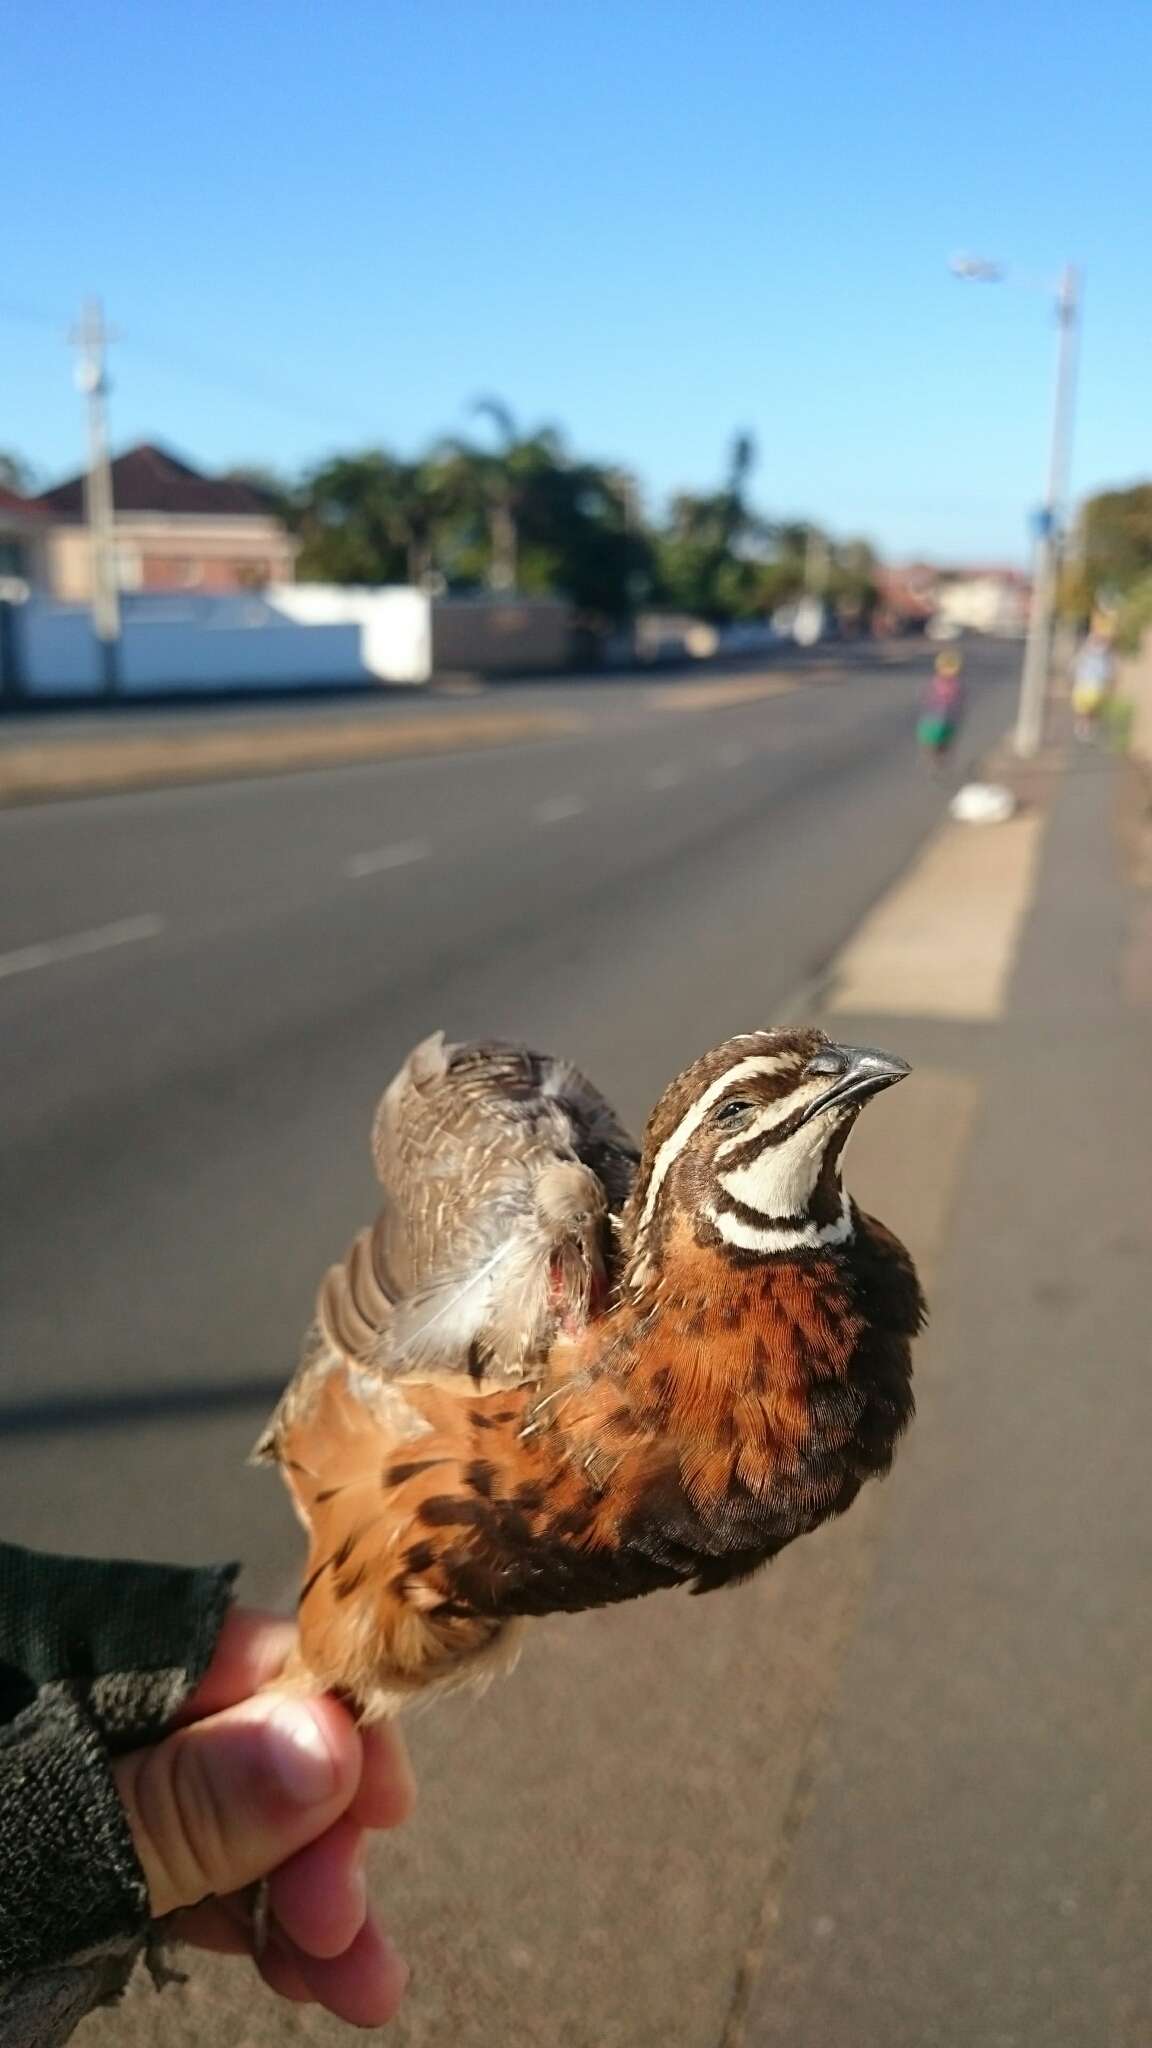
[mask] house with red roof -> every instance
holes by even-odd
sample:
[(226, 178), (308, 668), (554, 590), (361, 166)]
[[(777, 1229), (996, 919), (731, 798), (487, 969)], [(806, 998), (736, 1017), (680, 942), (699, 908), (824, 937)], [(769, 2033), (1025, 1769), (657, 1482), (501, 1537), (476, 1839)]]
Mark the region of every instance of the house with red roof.
[[(210, 477), (157, 444), (141, 443), (115, 458), (110, 465), (118, 581), (122, 590), (228, 593), (293, 579), (297, 545), (271, 502), (252, 484), (237, 478)], [(46, 580), (53, 595), (64, 602), (85, 602), (91, 595), (91, 559), (85, 516), (85, 474), (81, 472), (29, 501), (43, 523)]]

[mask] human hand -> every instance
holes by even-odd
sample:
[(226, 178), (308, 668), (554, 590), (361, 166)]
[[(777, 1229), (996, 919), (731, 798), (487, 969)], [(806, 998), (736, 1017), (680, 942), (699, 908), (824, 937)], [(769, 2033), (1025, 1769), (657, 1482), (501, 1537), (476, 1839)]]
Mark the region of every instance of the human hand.
[(210, 1951), (254, 1955), (253, 1922), (245, 1894), (256, 1881), (268, 1878), (268, 1931), (255, 1961), (270, 1988), (296, 2003), (319, 2003), (350, 2024), (378, 2027), (394, 2016), (406, 1988), (407, 1969), (368, 1908), (364, 1875), (365, 1831), (398, 1826), (410, 1815), (416, 1792), (402, 1740), (391, 1723), (359, 1729), (335, 1698), (263, 1691), (282, 1668), (295, 1639), (290, 1623), (235, 1609), (227, 1617), (211, 1665), (179, 1716), (179, 1726), (158, 1745), (119, 1758), (111, 1766), (147, 1882), (154, 1918), (176, 1912), (178, 1937)]

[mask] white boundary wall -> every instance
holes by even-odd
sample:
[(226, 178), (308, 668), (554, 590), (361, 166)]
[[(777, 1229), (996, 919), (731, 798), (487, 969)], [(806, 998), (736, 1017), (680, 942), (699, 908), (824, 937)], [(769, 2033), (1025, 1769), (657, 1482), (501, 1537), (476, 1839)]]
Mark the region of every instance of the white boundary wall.
[(362, 661), (368, 674), (386, 682), (425, 683), (432, 673), (431, 599), (425, 592), (409, 586), (357, 587), (304, 583), (270, 586), (264, 594), (269, 605), (283, 617), (308, 625), (354, 624), (360, 629)]
[[(556, 672), (567, 664), (570, 641), (570, 609), (561, 600), (490, 596), (438, 598), (410, 587), (352, 588), (304, 583), (233, 595), (126, 593), (121, 599), (120, 690), (123, 694), (336, 687), (358, 684), (426, 684), (435, 669), (506, 673)], [(21, 688), (29, 696), (97, 695), (101, 689), (100, 660), (88, 608), (32, 597), (12, 609)]]
[[(354, 623), (301, 626), (278, 616), (258, 596), (233, 598), (125, 598), (122, 602), (119, 687), (124, 694), (347, 685), (373, 681), (361, 657), (361, 631)], [(15, 634), (23, 691), (30, 696), (99, 694), (101, 686), (99, 654), (88, 607), (55, 604), (34, 598), (14, 609)]]

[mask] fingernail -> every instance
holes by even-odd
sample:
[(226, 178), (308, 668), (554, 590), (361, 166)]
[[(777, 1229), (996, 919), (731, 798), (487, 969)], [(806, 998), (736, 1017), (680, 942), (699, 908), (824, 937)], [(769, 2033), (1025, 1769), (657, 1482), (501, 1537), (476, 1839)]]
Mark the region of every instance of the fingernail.
[(291, 1800), (303, 1806), (318, 1805), (328, 1801), (337, 1789), (338, 1765), (330, 1739), (319, 1715), (305, 1701), (286, 1701), (276, 1707), (267, 1724), (273, 1739), (272, 1765), (283, 1791)]

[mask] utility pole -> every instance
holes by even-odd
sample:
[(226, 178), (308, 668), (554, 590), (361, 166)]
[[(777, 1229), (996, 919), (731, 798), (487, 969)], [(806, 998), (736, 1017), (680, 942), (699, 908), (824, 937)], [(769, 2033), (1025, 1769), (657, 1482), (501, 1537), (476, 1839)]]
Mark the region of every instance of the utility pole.
[(1057, 365), (1046, 498), (1039, 516), (1034, 565), (1034, 581), (1014, 740), (1016, 754), (1027, 759), (1035, 756), (1043, 743), (1060, 547), (1060, 522), (1066, 493), (1077, 331), (1079, 320), (1080, 290), (1077, 270), (1069, 264), (1062, 273), (1056, 308), (1059, 329)]
[(806, 594), (820, 599), (826, 586), (828, 566), (828, 549), (824, 535), (813, 526), (809, 526), (806, 535), (804, 558), (803, 587)]
[(108, 389), (106, 350), (111, 337), (105, 325), (101, 303), (96, 297), (86, 300), (80, 324), (71, 337), (77, 349), (76, 383), (87, 399), (89, 462), (85, 482), (85, 507), (90, 541), (92, 622), (99, 649), (102, 686), (106, 696), (115, 697), (119, 689), (120, 613), (115, 547), (113, 491), (108, 449), (105, 402)]

